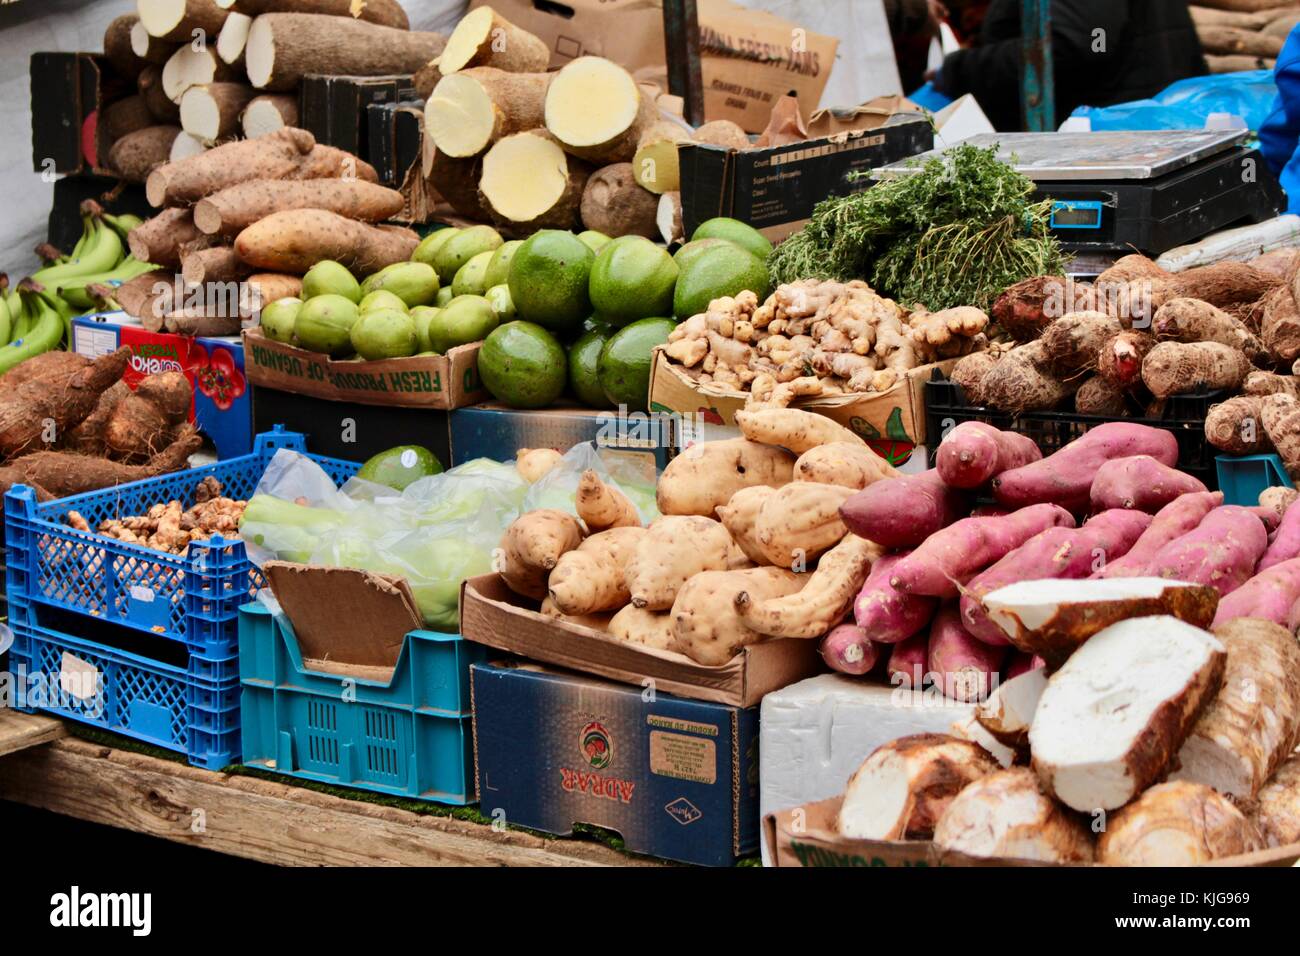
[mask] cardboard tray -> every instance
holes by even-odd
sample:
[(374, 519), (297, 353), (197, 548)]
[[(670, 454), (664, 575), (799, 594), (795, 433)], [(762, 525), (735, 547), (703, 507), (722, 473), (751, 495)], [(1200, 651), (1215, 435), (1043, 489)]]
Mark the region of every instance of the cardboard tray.
[(446, 355), (420, 356), (373, 361), (341, 361), (267, 338), (257, 328), (243, 331), (246, 377), (255, 385), (336, 401), (348, 401), (376, 405), (455, 409), (483, 400), (487, 395), (477, 372), (477, 355), (482, 342), (453, 347)]
[[(885, 867), (904, 866), (1017, 867), (1056, 867), (1061, 866), (1098, 867), (1102, 864), (1056, 864), (1022, 859), (974, 857), (941, 848), (928, 841), (880, 841), (845, 839), (834, 830), (834, 822), (843, 798), (839, 796), (766, 815), (762, 821), (767, 849), (764, 865), (780, 867), (827, 867), (850, 866)], [(1293, 865), (1300, 857), (1300, 843), (1221, 859), (1204, 865), (1218, 867), (1281, 867)]]
[(824, 670), (817, 652), (816, 641), (785, 639), (751, 645), (726, 664), (714, 667), (701, 665), (680, 654), (620, 642), (603, 632), (546, 618), (535, 609), (535, 603), (512, 592), (496, 573), (468, 579), (462, 586), (460, 607), (462, 636), (468, 640), (548, 664), (640, 686), (652, 683), (656, 690), (681, 697), (742, 707), (756, 706), (765, 694)]

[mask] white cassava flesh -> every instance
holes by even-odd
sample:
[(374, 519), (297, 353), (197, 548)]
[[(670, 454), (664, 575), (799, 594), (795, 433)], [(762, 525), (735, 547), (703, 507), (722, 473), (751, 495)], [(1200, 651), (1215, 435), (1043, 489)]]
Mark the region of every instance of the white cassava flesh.
[(192, 38), (192, 30), (199, 29), (213, 38), (218, 34), (228, 14), (225, 7), (212, 0), (138, 0), (136, 5), (139, 21), (150, 36), (188, 43)]
[(1098, 841), (1097, 861), (1107, 865), (1150, 866), (1189, 866), (1263, 849), (1264, 842), (1256, 826), (1225, 797), (1205, 786), (1184, 781), (1171, 781), (1151, 788), (1120, 812), (1110, 817)]
[(1050, 669), (1059, 666), (1072, 652), (1097, 632), (1119, 621), (1150, 615), (1170, 615), (1201, 627), (1208, 627), (1218, 606), (1218, 592), (1212, 588), (1160, 578), (1122, 578), (1070, 580), (1052, 579), (1024, 581), (995, 590), (983, 596), (982, 603), (991, 620), (1006, 633), (1010, 641), (1020, 650), (1044, 657)]
[(1266, 785), (1258, 794), (1255, 819), (1268, 845), (1273, 846), (1284, 846), (1300, 842), (1300, 755), (1293, 755), (1280, 766)]
[(1014, 763), (1017, 755), (1015, 750), (1003, 744), (978, 722), (974, 714), (969, 714), (950, 725), (949, 732), (952, 736), (975, 743), (991, 755), (1001, 767), (1006, 768)]
[(434, 145), (445, 155), (460, 158), (477, 156), (503, 136), (542, 127), (545, 95), (551, 75), (543, 73), (514, 74), (487, 67), (481, 67), (443, 77), (434, 88), (425, 105), (425, 128)]
[(175, 162), (205, 152), (210, 148), (204, 141), (189, 133), (182, 131), (173, 142), (169, 157), (169, 162)]
[(511, 223), (533, 223), (567, 229), (575, 217), (585, 178), (561, 147), (541, 133), (531, 132), (509, 136), (496, 142), (483, 157), (480, 191), (494, 213)]
[(235, 133), (239, 128), (239, 116), (253, 95), (252, 89), (242, 84), (230, 83), (215, 83), (204, 86), (193, 86), (186, 90), (180, 101), (180, 111), (181, 125), (184, 131), (209, 144)]
[(934, 842), (942, 848), (977, 857), (1019, 859), (1056, 863), (1085, 863), (1093, 861), (1094, 849), (1090, 831), (1079, 819), (1043, 792), (1036, 776), (1028, 768), (1010, 768), (988, 775), (971, 783), (953, 799), (939, 820), (934, 833)]
[(287, 126), (295, 128), (298, 124), (298, 113), (296, 97), (279, 94), (264, 94), (251, 100), (245, 109), (242, 118), (242, 127), (246, 138), (253, 138), (270, 133)]
[(224, 62), (231, 65), (238, 63), (243, 58), (250, 27), (252, 23), (252, 18), (240, 13), (230, 13), (217, 38), (216, 49), (218, 57)]
[(1080, 813), (1120, 808), (1165, 774), (1191, 727), (1220, 684), (1226, 656), (1223, 644), (1213, 635), (1167, 615), (1120, 621), (1092, 637), (1050, 679), (1039, 701), (1028, 736), (1033, 764), (1048, 792)]
[(666, 244), (671, 245), (676, 242), (683, 241), (685, 237), (682, 221), (682, 211), (679, 191), (665, 192), (660, 196), (656, 219), (660, 234)]
[(1034, 668), (1000, 684), (990, 696), (976, 706), (974, 717), (987, 732), (1005, 746), (1019, 748), (1028, 745), (1028, 733), (1043, 692), (1048, 684), (1045, 668)]
[(971, 742), (942, 734), (918, 734), (897, 739), (878, 747), (849, 779), (838, 815), (837, 829), (845, 838), (881, 840), (929, 839), (939, 818), (950, 801), (969, 783), (999, 769), (997, 762), (982, 748)]
[(654, 122), (657, 111), (641, 91), (631, 74), (613, 62), (600, 57), (584, 56), (566, 64), (551, 80), (545, 99), (545, 125), (566, 148), (583, 158), (602, 163), (631, 161), (644, 126)]
[(190, 44), (178, 48), (162, 67), (162, 90), (171, 101), (178, 103), (185, 92), (193, 86), (210, 84), (229, 76), (229, 68), (219, 61), (215, 52), (206, 46), (196, 51)]
[(1238, 618), (1216, 625), (1214, 632), (1228, 650), (1221, 689), (1192, 729), (1178, 755), (1178, 768), (1170, 777), (1205, 784), (1221, 793), (1241, 799), (1252, 799), (1280, 764), (1295, 748), (1300, 730), (1300, 644), (1288, 629), (1264, 620)]

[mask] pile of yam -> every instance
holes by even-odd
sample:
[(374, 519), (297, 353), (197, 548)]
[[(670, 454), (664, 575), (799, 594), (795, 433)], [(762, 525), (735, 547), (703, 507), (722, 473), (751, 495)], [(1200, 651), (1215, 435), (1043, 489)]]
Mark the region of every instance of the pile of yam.
[(1300, 4), (1283, 0), (1201, 0), (1200, 4), (1190, 5), (1190, 11), (1211, 73), (1224, 73), (1263, 69), (1272, 70), (1289, 34), (1300, 21)]

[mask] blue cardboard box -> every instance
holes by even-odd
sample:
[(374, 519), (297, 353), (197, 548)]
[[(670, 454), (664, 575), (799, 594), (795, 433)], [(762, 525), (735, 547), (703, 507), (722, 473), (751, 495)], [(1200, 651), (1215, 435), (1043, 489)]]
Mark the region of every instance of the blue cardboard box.
[(758, 848), (758, 710), (654, 694), (652, 688), (630, 686), (542, 668), (533, 664), (497, 662), (471, 665), (476, 767), (482, 813), (510, 824), (567, 836), (579, 822), (619, 832), (630, 851), (688, 863), (727, 866)]

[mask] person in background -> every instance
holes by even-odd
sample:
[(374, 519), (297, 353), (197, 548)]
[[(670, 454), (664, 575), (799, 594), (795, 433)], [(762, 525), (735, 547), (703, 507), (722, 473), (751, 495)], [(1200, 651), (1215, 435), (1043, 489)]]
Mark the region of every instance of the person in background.
[(883, 5), (890, 32), (903, 90), (905, 93), (921, 86), (925, 78), (931, 44), (938, 36), (940, 20), (946, 18), (946, 8), (936, 0), (884, 0)]
[[(1208, 71), (1186, 0), (1051, 0), (1052, 49), (1055, 72), (1055, 104), (1057, 125), (1081, 105), (1102, 106), (1149, 97), (1181, 78), (1204, 75)], [(951, 98), (972, 93), (996, 129), (1004, 132), (1024, 129), (1021, 111), (1021, 0), (991, 0), (973, 46), (948, 55), (933, 80), (936, 89)], [(954, 13), (966, 5), (960, 0), (944, 0)]]
[(1265, 160), (1279, 180), (1287, 195), (1290, 213), (1300, 213), (1300, 159), (1296, 156), (1300, 143), (1300, 25), (1290, 34), (1275, 64), (1274, 76), (1278, 91), (1272, 110), (1259, 129), (1260, 146)]

